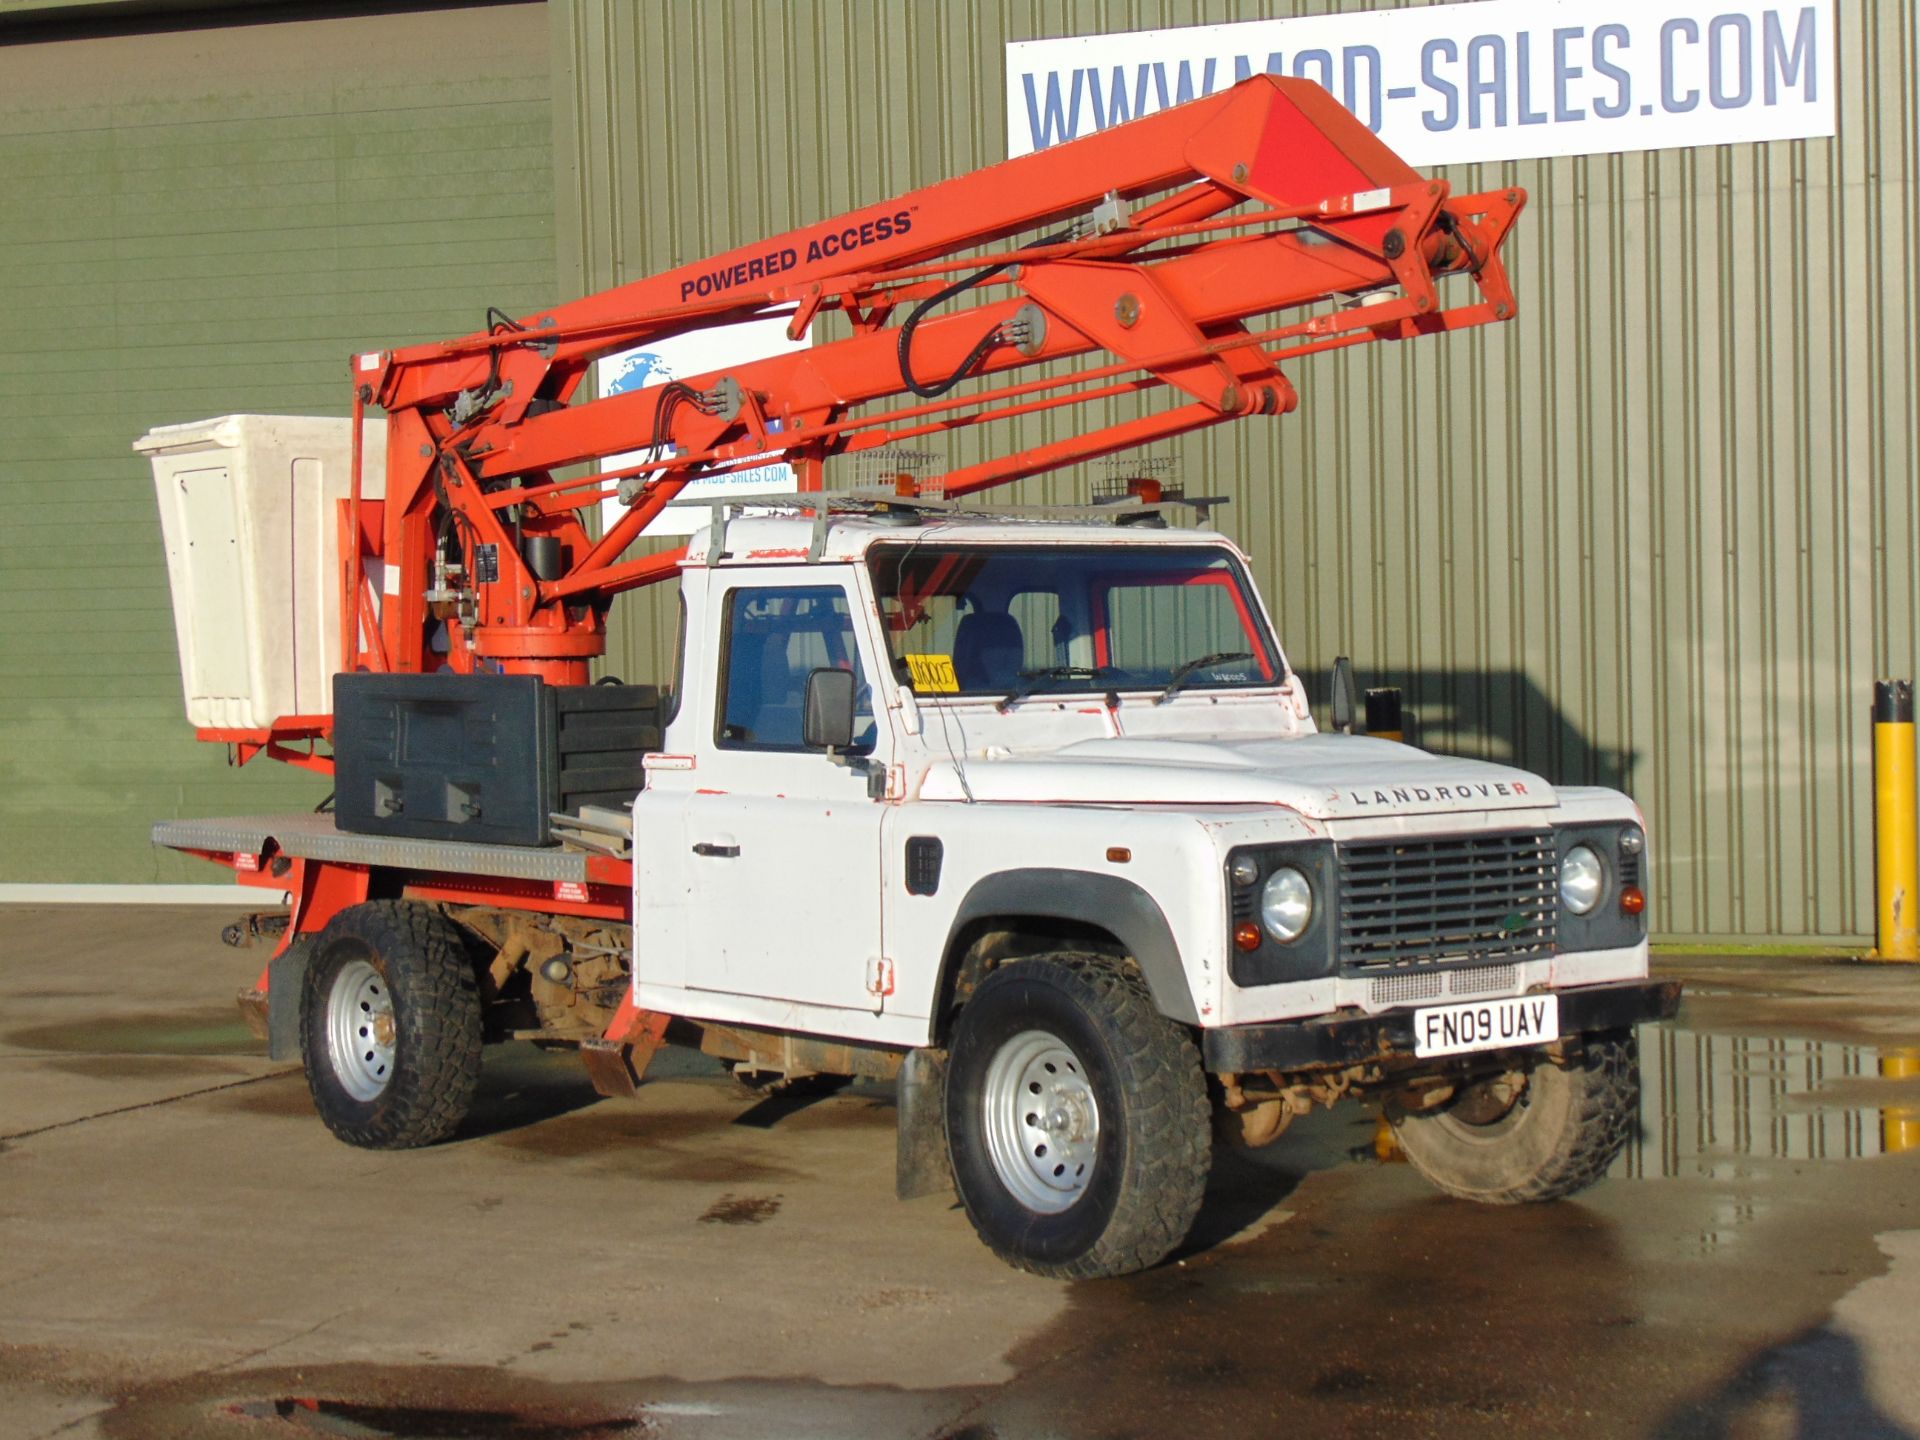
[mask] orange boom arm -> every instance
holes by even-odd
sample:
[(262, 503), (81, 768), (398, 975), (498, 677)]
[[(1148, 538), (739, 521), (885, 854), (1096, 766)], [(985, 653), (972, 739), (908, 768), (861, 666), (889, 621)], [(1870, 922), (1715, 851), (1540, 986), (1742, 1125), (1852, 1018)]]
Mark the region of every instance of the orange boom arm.
[[(943, 477), (953, 496), (1240, 417), (1285, 414), (1298, 402), (1278, 363), (1316, 351), (1506, 320), (1516, 311), (1500, 250), (1526, 198), (1516, 189), (1463, 197), (1415, 172), (1314, 83), (1260, 76), (1205, 99), (662, 274), (452, 341), (355, 357), (355, 424), (374, 406), (388, 413), (385, 501), (361, 501), (357, 463), (345, 578), (344, 667), (417, 671), (439, 664), (426, 639), (436, 618), (449, 621), (452, 667), (541, 674), (554, 683), (583, 683), (614, 594), (672, 575), (678, 555), (624, 559), (626, 548), (690, 481), (783, 457), (817, 490), (825, 461), (879, 446), (1163, 387), (1171, 402), (1155, 412), (1001, 454)], [(798, 352), (574, 405), (596, 358), (700, 329), (777, 316), (797, 340), (832, 314), (847, 332)], [(618, 494), (630, 507), (596, 542), (580, 515)], [(1436, 282), (1457, 274), (1474, 282), (1461, 304), (1443, 305)], [(603, 472), (596, 456), (641, 450), (648, 461)], [(365, 574), (372, 559), (387, 567), (378, 610)], [(557, 472), (585, 462), (594, 474), (558, 480)], [(1049, 367), (1035, 379), (1009, 373), (1031, 364)]]

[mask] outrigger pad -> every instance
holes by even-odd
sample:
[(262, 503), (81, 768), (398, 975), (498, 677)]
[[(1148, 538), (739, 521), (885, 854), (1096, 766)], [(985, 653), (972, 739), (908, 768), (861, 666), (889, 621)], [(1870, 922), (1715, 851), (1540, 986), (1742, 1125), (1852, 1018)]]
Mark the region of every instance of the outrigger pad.
[(624, 1042), (592, 1037), (581, 1042), (580, 1055), (589, 1077), (597, 1093), (604, 1097), (619, 1099), (632, 1098), (637, 1092), (642, 1076), (632, 1062), (633, 1047)]

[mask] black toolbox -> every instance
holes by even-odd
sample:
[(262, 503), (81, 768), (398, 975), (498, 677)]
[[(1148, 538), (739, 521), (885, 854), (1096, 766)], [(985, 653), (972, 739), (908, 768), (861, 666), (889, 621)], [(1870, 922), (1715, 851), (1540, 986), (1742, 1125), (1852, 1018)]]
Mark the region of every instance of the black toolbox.
[(656, 686), (548, 686), (537, 676), (341, 673), (334, 681), (335, 820), (340, 829), (356, 833), (514, 845), (548, 845), (550, 813), (575, 813), (583, 804), (625, 809), (643, 785), (642, 755), (661, 744), (661, 704)]

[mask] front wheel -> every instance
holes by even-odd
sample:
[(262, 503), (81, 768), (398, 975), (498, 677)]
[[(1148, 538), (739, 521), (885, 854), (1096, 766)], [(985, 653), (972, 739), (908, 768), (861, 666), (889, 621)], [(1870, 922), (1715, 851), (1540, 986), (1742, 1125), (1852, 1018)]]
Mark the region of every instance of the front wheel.
[(1464, 1087), (1449, 1102), (1431, 1111), (1390, 1115), (1400, 1144), (1413, 1167), (1446, 1194), (1482, 1203), (1510, 1204), (1559, 1199), (1588, 1188), (1601, 1178), (1628, 1141), (1637, 1118), (1639, 1092), (1637, 1035), (1631, 1031), (1588, 1036), (1579, 1052), (1559, 1063), (1542, 1056), (1534, 1065)]
[(321, 1119), (338, 1138), (362, 1148), (395, 1149), (427, 1145), (450, 1136), (471, 1107), (481, 1063), (482, 1019), (476, 978), (461, 931), (439, 911), (415, 902), (383, 901), (357, 905), (339, 913), (321, 933), (307, 968), (301, 1006), (302, 1046), (310, 1091)]
[(1184, 1239), (1200, 1206), (1210, 1164), (1210, 1110), (1197, 1050), (1187, 1030), (1159, 1013), (1139, 975), (1098, 954), (1060, 953), (1019, 961), (992, 972), (961, 1011), (953, 1040), (946, 1093), (946, 1129), (957, 1189), (976, 1232), (998, 1256), (1017, 1267), (1057, 1278), (1092, 1278), (1133, 1272), (1157, 1263)]

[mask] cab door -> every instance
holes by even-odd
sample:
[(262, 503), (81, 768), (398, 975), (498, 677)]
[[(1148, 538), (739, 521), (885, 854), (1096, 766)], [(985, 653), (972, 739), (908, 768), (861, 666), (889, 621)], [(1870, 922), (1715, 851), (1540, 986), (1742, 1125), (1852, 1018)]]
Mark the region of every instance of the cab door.
[[(692, 878), (687, 975), (689, 987), (848, 1010), (873, 1012), (879, 1004), (867, 981), (882, 950), (881, 821), (886, 805), (869, 797), (869, 766), (884, 775), (893, 738), (875, 717), (870, 679), (877, 672), (855, 618), (856, 599), (841, 582), (820, 583), (813, 574), (782, 568), (727, 581), (719, 596), (721, 640), (712, 729), (700, 762), (701, 785), (684, 805), (686, 860)], [(855, 754), (835, 756), (806, 748), (801, 739), (806, 678), (820, 667), (848, 668), (856, 673)]]

